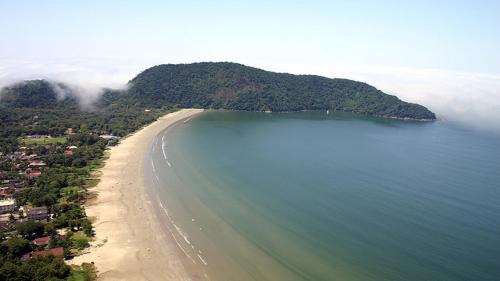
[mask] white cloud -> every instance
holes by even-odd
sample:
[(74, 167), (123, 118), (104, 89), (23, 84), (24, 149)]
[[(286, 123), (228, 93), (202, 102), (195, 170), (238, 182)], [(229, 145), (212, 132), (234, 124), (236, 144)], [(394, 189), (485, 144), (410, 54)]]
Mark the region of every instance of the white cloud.
[(397, 68), (378, 68), (379, 70), (372, 68), (368, 68), (350, 72), (349, 76), (369, 83), (388, 93), (396, 95), (401, 99), (425, 105), (437, 114), (438, 118), (463, 124), (469, 127), (489, 130), (500, 131), (500, 75), (455, 72), (436, 70)]
[(67, 84), (90, 90), (88, 94), (92, 94), (92, 89), (107, 88), (124, 88), (128, 80), (140, 71), (148, 66), (137, 63), (130, 63), (125, 61), (115, 60), (100, 60), (95, 59), (91, 60), (77, 60), (64, 62), (56, 61), (40, 62), (25, 60), (27, 61), (7, 60), (0, 61), (0, 86), (5, 86), (14, 82), (33, 79), (44, 79), (67, 83)]
[[(430, 69), (418, 69), (412, 68), (390, 67), (314, 64), (303, 64), (291, 62), (285, 62), (275, 63), (263, 61), (257, 64), (246, 62), (253, 66), (270, 70), (302, 74), (316, 74), (331, 77), (341, 77), (366, 82), (390, 94), (396, 95), (403, 100), (418, 103), (426, 106), (437, 114), (440, 119), (459, 122), (470, 127), (500, 132), (500, 75), (490, 74), (456, 72)], [(30, 61), (11, 61), (5, 60), (0, 62), (0, 87), (25, 79), (46, 79), (63, 82), (76, 89), (83, 101), (90, 101), (97, 97), (103, 87), (112, 88), (123, 88), (130, 79), (146, 68), (163, 62), (159, 61), (101, 60), (92, 59), (88, 60), (38, 62)]]
[(500, 132), (500, 75), (494, 74), (456, 72), (443, 70), (376, 66), (328, 65), (313, 65), (309, 64), (293, 65), (280, 64), (269, 67), (274, 70), (302, 74), (312, 73), (330, 77), (346, 78), (366, 82), (389, 94), (396, 95), (402, 100), (422, 104), (437, 114), (439, 119), (459, 123), (470, 128)]
[[(146, 67), (139, 64), (133, 64), (118, 60), (93, 60), (77, 60), (65, 62), (55, 61), (41, 62), (32, 61), (2, 60), (0, 64), (0, 88), (23, 80), (42, 79), (57, 82), (62, 82), (69, 86), (73, 93), (76, 93), (83, 107), (90, 107), (92, 103), (102, 92), (103, 88), (121, 89), (126, 87), (126, 82), (140, 71)], [(56, 87), (55, 90), (59, 90), (57, 95), (65, 95), (62, 91)]]

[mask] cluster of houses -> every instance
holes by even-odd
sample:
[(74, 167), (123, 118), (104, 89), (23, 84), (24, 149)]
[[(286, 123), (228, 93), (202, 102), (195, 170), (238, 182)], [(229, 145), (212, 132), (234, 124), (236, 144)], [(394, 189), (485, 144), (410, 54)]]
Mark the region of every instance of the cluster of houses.
[[(35, 178), (42, 175), (43, 170), (47, 165), (42, 159), (40, 155), (29, 153), (30, 149), (28, 147), (22, 146), (15, 152), (4, 155), (0, 155), (1, 158), (8, 160), (11, 164), (10, 171), (17, 171), (20, 175), (24, 175), (30, 178)], [(78, 148), (77, 146), (67, 146), (64, 150), (64, 156), (73, 156), (74, 150)], [(5, 187), (0, 187), (0, 196), (2, 196), (2, 188)], [(45, 148), (49, 149), (51, 145), (45, 145)]]
[(7, 231), (10, 229), (10, 225), (20, 222), (31, 221), (47, 222), (49, 215), (48, 208), (45, 206), (38, 207), (18, 206), (17, 207), (15, 199), (10, 198), (0, 200), (0, 231)]
[[(33, 153), (33, 149), (21, 145), (15, 152), (6, 154), (0, 156), (0, 160), (5, 161), (9, 165), (5, 165), (11, 170), (5, 171), (0, 171), (0, 231), (7, 231), (10, 225), (16, 222), (31, 221), (46, 221), (48, 217), (48, 212), (46, 207), (29, 207), (17, 206), (14, 196), (17, 191), (24, 187), (29, 186), (31, 180), (42, 175), (43, 171), (47, 168), (47, 163), (43, 162), (41, 156)], [(47, 136), (38, 135), (28, 136), (31, 138), (46, 138)], [(67, 147), (66, 149), (74, 150), (77, 147)]]
[[(16, 206), (15, 199), (11, 198), (0, 200), (0, 232), (10, 231), (10, 226), (15, 223), (30, 221), (47, 222), (50, 215), (46, 206), (36, 207), (20, 207)], [(35, 250), (23, 256), (20, 260), (25, 261), (33, 257), (46, 257), (52, 255), (58, 257), (64, 257), (64, 248), (60, 247), (48, 248), (51, 237), (46, 236), (35, 238), (32, 242), (38, 250)], [(57, 240), (64, 240), (67, 238), (63, 235), (57, 235)]]
[(62, 235), (56, 235), (55, 237), (45, 236), (36, 238), (31, 242), (35, 245), (38, 250), (33, 251), (22, 256), (20, 261), (26, 261), (31, 258), (36, 257), (48, 257), (46, 256), (64, 257), (64, 247), (56, 247), (48, 248), (51, 239), (66, 240), (66, 236)]
[[(14, 196), (17, 191), (24, 187), (29, 186), (31, 180), (42, 175), (43, 171), (48, 168), (47, 164), (42, 160), (42, 156), (33, 153), (33, 149), (21, 145), (14, 153), (0, 153), (0, 160), (8, 164), (3, 167), (9, 170), (0, 171), (0, 232), (8, 233), (12, 231), (12, 225), (30, 221), (43, 222), (47, 222), (50, 217), (49, 209), (45, 206), (36, 207), (28, 206), (17, 206)], [(34, 246), (34, 250), (20, 258), (25, 261), (33, 257), (44, 257), (52, 255), (58, 257), (64, 256), (64, 247), (57, 247), (49, 246), (51, 239), (62, 240), (66, 239), (64, 235), (58, 235), (54, 237), (45, 236), (36, 238), (31, 242)], [(64, 148), (64, 155), (68, 156), (72, 156), (76, 146), (68, 146)], [(27, 138), (38, 139), (50, 138), (50, 136), (40, 135), (27, 136)], [(48, 144), (44, 148), (50, 150), (52, 145)]]
[[(29, 177), (39, 177), (42, 173), (41, 169), (47, 166), (45, 162), (41, 161), (41, 156), (34, 154), (28, 154), (29, 149), (23, 146), (16, 151), (12, 153), (3, 156), (10, 161), (11, 165), (11, 170), (18, 171), (21, 175), (23, 174)], [(26, 163), (27, 161), (28, 163), (27, 167), (22, 163)]]

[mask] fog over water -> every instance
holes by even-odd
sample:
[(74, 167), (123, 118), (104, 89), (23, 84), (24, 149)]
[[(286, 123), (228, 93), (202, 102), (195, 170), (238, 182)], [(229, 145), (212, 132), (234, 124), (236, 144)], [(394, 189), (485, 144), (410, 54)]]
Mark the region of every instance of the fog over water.
[[(394, 67), (339, 65), (308, 65), (263, 62), (249, 65), (267, 70), (300, 74), (314, 74), (330, 77), (344, 78), (366, 82), (390, 94), (398, 96), (401, 100), (422, 104), (437, 114), (439, 120), (455, 122), (467, 126), (468, 128), (500, 133), (500, 75), (495, 74), (456, 72), (443, 70)], [(62, 62), (57, 60), (44, 62), (5, 60), (0, 60), (0, 88), (23, 80), (38, 79), (44, 79), (67, 84), (78, 96), (84, 107), (90, 104), (102, 93), (103, 88), (122, 89), (126, 87), (127, 82), (141, 71), (159, 63), (153, 60), (145, 61), (139, 61), (104, 59), (73, 60)]]

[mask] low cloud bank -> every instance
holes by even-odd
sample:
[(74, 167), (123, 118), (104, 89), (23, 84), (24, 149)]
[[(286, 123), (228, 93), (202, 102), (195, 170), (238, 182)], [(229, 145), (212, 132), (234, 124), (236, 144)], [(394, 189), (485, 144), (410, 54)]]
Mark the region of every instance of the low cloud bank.
[[(439, 119), (459, 123), (471, 128), (492, 131), (500, 134), (500, 75), (456, 72), (428, 69), (364, 66), (322, 65), (274, 64), (263, 63), (254, 66), (270, 70), (303, 74), (316, 74), (331, 77), (341, 77), (366, 82), (390, 94), (396, 95), (403, 100), (424, 105), (437, 114)], [(102, 88), (124, 89), (128, 81), (141, 71), (157, 63), (121, 61), (115, 60), (87, 60), (62, 63), (58, 62), (41, 63), (12, 61), (0, 61), (0, 87), (24, 80), (35, 79), (46, 79), (52, 81), (65, 83), (77, 94), (83, 106), (89, 106), (102, 92)], [(65, 91), (60, 88), (62, 96)]]
[(448, 71), (401, 68), (379, 68), (367, 67), (345, 72), (348, 77), (366, 82), (373, 85), (387, 93), (395, 95), (404, 100), (424, 105), (437, 114), (439, 119), (459, 123), (470, 128), (492, 131), (500, 134), (500, 75), (453, 72)]
[(283, 63), (279, 65), (270, 65), (269, 69), (282, 72), (290, 72), (298, 74), (316, 74), (328, 77), (336, 77), (362, 81), (374, 86), (386, 93), (394, 95), (405, 101), (422, 104), (437, 114), (438, 119), (449, 122), (458, 123), (469, 128), (492, 132), (500, 134), (500, 74), (491, 74), (456, 72), (442, 70), (376, 66), (361, 66), (325, 64), (300, 64), (290, 65)]
[(60, 87), (56, 83), (64, 83), (77, 97), (80, 103), (83, 108), (91, 108), (92, 103), (103, 93), (103, 89), (107, 88), (114, 89), (122, 89), (126, 88), (126, 83), (143, 68), (124, 64), (110, 61), (76, 61), (64, 63), (57, 62), (39, 63), (28, 61), (13, 61), (3, 60), (0, 65), (0, 88), (27, 80), (44, 79), (52, 82), (52, 86), (60, 98), (68, 94), (66, 89)]

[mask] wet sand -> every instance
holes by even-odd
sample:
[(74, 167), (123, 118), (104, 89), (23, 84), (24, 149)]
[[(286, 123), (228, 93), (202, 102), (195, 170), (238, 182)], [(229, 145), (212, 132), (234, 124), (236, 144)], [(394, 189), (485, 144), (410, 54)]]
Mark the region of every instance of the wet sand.
[(98, 193), (97, 199), (87, 205), (86, 210), (88, 216), (95, 218), (95, 225), (96, 238), (88, 252), (75, 258), (71, 263), (94, 262), (98, 270), (99, 280), (197, 280), (202, 279), (196, 269), (192, 267), (171, 236), (162, 229), (145, 187), (144, 164), (150, 143), (158, 133), (179, 121), (201, 113), (202, 109), (184, 109), (161, 117), (155, 122), (122, 140), (120, 144), (110, 149), (110, 155), (101, 171), (101, 182), (92, 190)]

